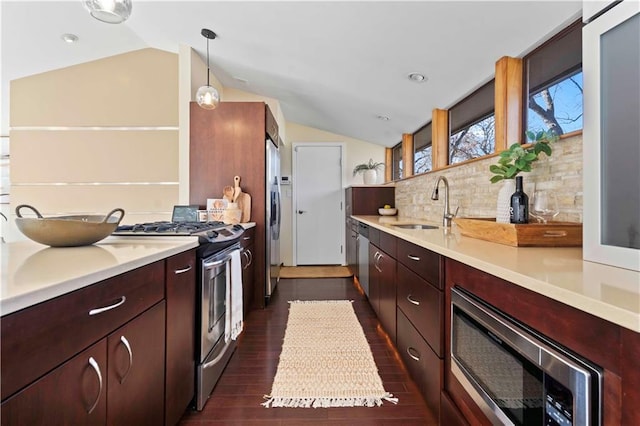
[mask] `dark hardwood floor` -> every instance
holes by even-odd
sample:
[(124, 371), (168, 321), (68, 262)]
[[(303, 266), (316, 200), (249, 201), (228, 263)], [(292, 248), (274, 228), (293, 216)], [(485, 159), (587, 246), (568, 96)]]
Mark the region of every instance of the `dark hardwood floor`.
[[(252, 311), (245, 322), (245, 330), (240, 338), (237, 349), (202, 412), (187, 411), (179, 424), (183, 426), (224, 425), (424, 425), (437, 425), (438, 421), (427, 407), (416, 386), (409, 377), (396, 351), (390, 344), (365, 296), (358, 291), (351, 278), (341, 278), (317, 279), (282, 279), (267, 309)], [(266, 408), (262, 406), (263, 396), (270, 393), (273, 378), (276, 372), (288, 315), (288, 300), (333, 300), (351, 300), (369, 343), (386, 391), (400, 399), (397, 405), (385, 401), (381, 407), (361, 408)]]

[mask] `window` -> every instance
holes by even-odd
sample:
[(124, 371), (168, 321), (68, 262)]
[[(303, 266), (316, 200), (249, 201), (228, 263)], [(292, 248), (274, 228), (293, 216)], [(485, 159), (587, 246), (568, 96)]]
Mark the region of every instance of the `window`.
[(430, 123), (413, 133), (414, 153), (414, 174), (424, 173), (432, 170), (432, 125)]
[(524, 58), (527, 72), (527, 97), (527, 110), (525, 128), (530, 131), (537, 132), (542, 130), (554, 132), (558, 135), (582, 129), (583, 109), (582, 48), (582, 22), (578, 21)]
[(402, 143), (400, 142), (392, 148), (392, 180), (397, 180), (402, 179), (403, 175), (402, 166), (403, 168), (402, 153)]
[(494, 87), (496, 80), (492, 80), (454, 106), (449, 111), (450, 134), (449, 141), (449, 165), (491, 154), (495, 151)]

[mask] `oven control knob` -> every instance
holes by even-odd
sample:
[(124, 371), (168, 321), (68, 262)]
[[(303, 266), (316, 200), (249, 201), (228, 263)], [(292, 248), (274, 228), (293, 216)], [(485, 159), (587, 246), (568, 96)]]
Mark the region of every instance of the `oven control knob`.
[(211, 230), (209, 231), (207, 231), (207, 237), (212, 238), (217, 238), (218, 236), (218, 232)]

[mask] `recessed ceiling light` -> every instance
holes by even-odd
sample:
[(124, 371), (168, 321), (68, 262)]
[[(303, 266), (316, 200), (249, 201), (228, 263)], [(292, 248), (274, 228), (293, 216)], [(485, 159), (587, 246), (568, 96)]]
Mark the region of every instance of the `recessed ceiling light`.
[(389, 121), (390, 119), (389, 117), (382, 115), (377, 115), (376, 118), (383, 121)]
[(408, 79), (414, 82), (418, 83), (422, 83), (427, 81), (427, 79), (423, 74), (415, 72), (408, 74)]
[(61, 37), (63, 41), (70, 44), (74, 43), (78, 41), (78, 36), (77, 36), (74, 34), (66, 33), (61, 36)]

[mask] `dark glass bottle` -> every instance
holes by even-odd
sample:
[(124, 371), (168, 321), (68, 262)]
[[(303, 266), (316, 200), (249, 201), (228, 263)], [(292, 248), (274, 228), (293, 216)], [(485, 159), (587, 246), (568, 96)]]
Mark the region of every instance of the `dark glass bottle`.
[(524, 224), (528, 223), (528, 218), (529, 214), (528, 209), (528, 196), (523, 190), (523, 180), (522, 176), (516, 176), (516, 191), (511, 195), (510, 214), (510, 222), (517, 224)]

